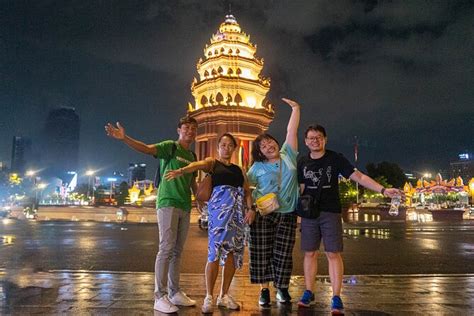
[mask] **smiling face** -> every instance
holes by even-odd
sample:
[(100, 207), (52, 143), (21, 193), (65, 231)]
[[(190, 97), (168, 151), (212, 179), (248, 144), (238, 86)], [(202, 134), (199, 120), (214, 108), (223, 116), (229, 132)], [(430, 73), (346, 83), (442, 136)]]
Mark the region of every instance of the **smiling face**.
[(195, 139), (197, 131), (197, 125), (193, 123), (183, 123), (177, 130), (179, 137), (179, 141), (182, 141), (186, 143), (191, 144)]
[(278, 159), (280, 154), (280, 149), (278, 143), (274, 140), (270, 138), (265, 138), (261, 140), (259, 147), (261, 153), (265, 156), (266, 160), (269, 160)]
[(230, 160), (236, 148), (236, 147), (233, 140), (228, 136), (224, 136), (219, 140), (218, 147), (218, 153), (219, 157), (226, 160)]
[(313, 130), (309, 130), (305, 138), (305, 143), (311, 152), (324, 152), (327, 141), (327, 137), (323, 136), (325, 135), (319, 131)]

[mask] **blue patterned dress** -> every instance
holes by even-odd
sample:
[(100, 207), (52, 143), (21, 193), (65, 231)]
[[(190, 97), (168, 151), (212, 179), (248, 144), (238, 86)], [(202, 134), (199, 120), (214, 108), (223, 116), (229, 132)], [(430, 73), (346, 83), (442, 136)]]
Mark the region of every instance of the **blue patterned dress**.
[[(215, 171), (213, 175), (213, 183), (216, 175), (218, 183), (213, 189), (211, 197), (208, 203), (208, 214), (209, 218), (208, 237), (208, 262), (214, 262), (219, 259), (219, 265), (224, 265), (229, 253), (233, 253), (234, 257), (234, 267), (241, 268), (243, 264), (244, 244), (244, 222), (243, 211), (244, 191), (242, 185), (237, 187), (232, 185), (220, 184), (231, 177), (224, 171), (219, 177), (219, 171), (229, 167), (217, 161)], [(232, 165), (235, 169), (236, 165)]]

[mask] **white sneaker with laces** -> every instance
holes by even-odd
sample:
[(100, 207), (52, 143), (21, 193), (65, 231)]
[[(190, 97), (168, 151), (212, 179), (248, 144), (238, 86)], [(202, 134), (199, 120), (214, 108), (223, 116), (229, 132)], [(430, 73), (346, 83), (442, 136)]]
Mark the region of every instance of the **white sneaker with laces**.
[(224, 307), (230, 310), (239, 310), (240, 308), (240, 307), (235, 301), (233, 297), (227, 294), (223, 295), (225, 296), (219, 297), (218, 297), (217, 301), (217, 305), (223, 307)]
[(213, 311), (213, 299), (211, 295), (207, 295), (204, 300), (202, 307), (202, 313), (206, 314), (214, 312)]
[(165, 295), (158, 299), (155, 299), (154, 306), (154, 310), (156, 310), (163, 313), (176, 313), (179, 309), (179, 308), (170, 302), (167, 295)]
[(196, 301), (188, 297), (183, 291), (180, 291), (176, 293), (171, 297), (170, 298), (170, 302), (174, 304), (174, 305), (187, 306), (192, 306), (196, 305)]

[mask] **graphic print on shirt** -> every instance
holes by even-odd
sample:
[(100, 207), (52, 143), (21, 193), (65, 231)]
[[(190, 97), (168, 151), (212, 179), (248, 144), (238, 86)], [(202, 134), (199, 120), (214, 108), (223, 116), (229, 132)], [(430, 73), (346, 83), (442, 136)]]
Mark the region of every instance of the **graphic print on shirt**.
[(326, 171), (327, 181), (328, 179), (327, 183), (331, 183), (331, 173), (332, 169), (331, 166), (328, 166), (327, 170)]
[[(306, 165), (303, 169), (303, 175), (305, 179), (309, 179), (312, 181), (313, 185), (308, 185), (307, 188), (310, 189), (317, 189), (319, 186), (323, 177), (323, 175), (326, 174), (327, 182), (329, 184), (330, 184), (331, 178), (331, 170), (332, 170), (331, 166), (328, 166), (325, 173), (323, 172), (325, 168), (320, 168), (316, 171), (310, 170), (309, 171)], [(327, 187), (329, 186), (324, 186)]]

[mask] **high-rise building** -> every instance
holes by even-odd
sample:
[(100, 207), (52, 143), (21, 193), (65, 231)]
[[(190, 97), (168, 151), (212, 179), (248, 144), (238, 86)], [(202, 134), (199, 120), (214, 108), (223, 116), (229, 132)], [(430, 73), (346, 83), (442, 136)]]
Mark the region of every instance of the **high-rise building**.
[(146, 164), (144, 163), (129, 163), (128, 172), (128, 181), (129, 185), (134, 185), (132, 184), (136, 181), (140, 181), (145, 180), (146, 176)]
[(56, 175), (65, 172), (78, 170), (79, 139), (80, 131), (80, 120), (74, 108), (70, 107), (60, 107), (50, 111), (47, 117), (44, 129), (43, 138), (43, 146), (41, 152), (43, 167), (46, 167), (46, 172), (51, 173)]
[(458, 160), (450, 163), (451, 171), (451, 176), (454, 178), (461, 177), (464, 181), (465, 185), (474, 175), (474, 162), (473, 155), (469, 153), (462, 153), (458, 155)]
[(239, 147), (235, 152), (232, 161), (246, 168), (250, 157), (249, 152), (252, 142), (256, 136), (267, 130), (274, 116), (273, 109), (266, 96), (270, 88), (270, 79), (262, 76), (263, 59), (256, 56), (256, 45), (250, 42), (250, 36), (243, 32), (233, 15), (227, 15), (224, 21), (204, 49), (204, 57), (200, 59), (197, 64), (198, 79), (195, 77), (191, 87), (191, 91), (194, 98), (194, 104), (188, 104), (188, 115), (196, 119), (198, 123), (198, 128), (196, 140), (196, 152), (199, 159), (210, 156), (215, 156), (217, 152), (217, 141), (219, 136), (226, 132), (230, 132), (238, 139)]
[(24, 173), (28, 166), (28, 161), (33, 160), (32, 153), (32, 143), (30, 138), (26, 137), (18, 136), (13, 136), (12, 147), (11, 170), (14, 172)]

